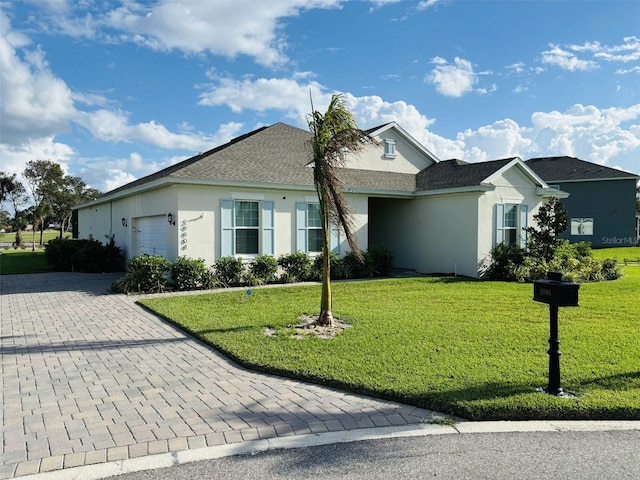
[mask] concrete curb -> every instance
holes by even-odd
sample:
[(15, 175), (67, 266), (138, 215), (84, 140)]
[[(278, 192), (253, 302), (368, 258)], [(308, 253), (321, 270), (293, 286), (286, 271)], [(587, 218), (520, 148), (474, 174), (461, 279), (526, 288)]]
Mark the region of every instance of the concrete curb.
[(468, 422), (464, 421), (453, 425), (428, 424), (391, 427), (371, 428), (347, 431), (280, 437), (166, 453), (93, 465), (72, 468), (27, 476), (17, 477), (23, 480), (96, 480), (112, 476), (170, 467), (187, 463), (262, 452), (280, 449), (292, 449), (371, 440), (440, 435), (492, 433), (555, 432), (619, 431), (640, 430), (640, 421), (506, 421)]

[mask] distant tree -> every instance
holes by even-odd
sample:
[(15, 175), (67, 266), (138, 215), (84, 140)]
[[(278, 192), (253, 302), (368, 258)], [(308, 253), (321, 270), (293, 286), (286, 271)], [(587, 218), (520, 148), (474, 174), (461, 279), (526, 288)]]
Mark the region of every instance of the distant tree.
[(97, 198), (101, 195), (101, 191), (88, 187), (84, 181), (78, 177), (65, 176), (58, 188), (51, 198), (51, 207), (53, 216), (60, 226), (59, 237), (62, 238), (69, 225), (71, 220), (73, 207), (81, 203), (87, 202)]
[(16, 179), (16, 174), (6, 174), (0, 171), (0, 202), (8, 201), (12, 205), (14, 212), (13, 224), (16, 229), (16, 245), (23, 245), (22, 230), (25, 226), (25, 216), (22, 210), (28, 204), (29, 200), (25, 187), (20, 181)]
[(342, 228), (352, 250), (358, 259), (362, 260), (362, 254), (353, 232), (352, 216), (342, 191), (338, 171), (344, 165), (345, 153), (357, 153), (373, 140), (366, 132), (357, 128), (354, 116), (348, 109), (343, 98), (339, 95), (333, 95), (329, 106), (324, 114), (314, 110), (308, 117), (308, 125), (313, 136), (311, 142), (314, 182), (319, 201), (323, 243), (322, 247), (323, 261), (323, 270), (320, 314), (317, 323), (321, 325), (334, 325), (332, 313), (332, 297), (330, 279), (330, 254), (329, 245), (331, 225)]
[(528, 235), (527, 246), (530, 255), (536, 256), (543, 259), (548, 262), (554, 257), (557, 248), (561, 242), (560, 235), (566, 231), (568, 224), (566, 211), (563, 206), (556, 198), (552, 197), (550, 200), (539, 208), (538, 212), (534, 215), (535, 225), (525, 229)]
[(35, 237), (36, 227), (39, 231), (40, 238), (38, 243), (42, 246), (43, 240), (44, 224), (51, 213), (51, 209), (49, 205), (46, 201), (42, 201), (31, 209), (32, 223), (33, 226), (32, 231), (32, 236), (33, 240), (32, 245), (32, 250), (35, 250)]
[(38, 217), (34, 223), (34, 230), (38, 224), (40, 232), (40, 243), (42, 243), (46, 217), (50, 216), (53, 212), (53, 200), (60, 190), (64, 182), (65, 175), (61, 166), (57, 163), (50, 160), (33, 160), (28, 162), (23, 174), (30, 188), (36, 207), (32, 212)]
[(9, 225), (11, 221), (11, 217), (8, 211), (3, 209), (0, 209), (0, 228), (4, 228), (4, 227)]

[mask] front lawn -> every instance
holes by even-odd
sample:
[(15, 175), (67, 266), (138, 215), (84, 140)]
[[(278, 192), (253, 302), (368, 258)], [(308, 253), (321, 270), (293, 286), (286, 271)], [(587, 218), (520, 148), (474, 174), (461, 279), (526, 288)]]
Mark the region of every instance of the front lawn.
[(52, 271), (53, 269), (47, 260), (44, 254), (44, 250), (37, 250), (33, 253), (30, 249), (15, 249), (12, 248), (0, 250), (0, 275), (18, 274), (27, 273), (38, 273)]
[[(317, 338), (294, 339), (285, 328), (297, 323), (299, 315), (318, 313), (320, 290), (318, 285), (255, 289), (248, 295), (244, 290), (196, 295), (142, 299), (140, 303), (174, 322), (248, 367), (391, 399), (472, 419), (640, 419), (640, 267), (628, 266), (622, 279), (580, 286), (580, 307), (559, 309), (562, 387), (576, 394), (575, 398), (559, 398), (536, 392), (537, 387), (547, 387), (549, 320), (548, 306), (532, 301), (533, 285), (443, 277), (334, 283), (334, 317), (346, 319), (353, 326), (329, 341)], [(280, 334), (265, 336), (266, 328), (274, 329)]]

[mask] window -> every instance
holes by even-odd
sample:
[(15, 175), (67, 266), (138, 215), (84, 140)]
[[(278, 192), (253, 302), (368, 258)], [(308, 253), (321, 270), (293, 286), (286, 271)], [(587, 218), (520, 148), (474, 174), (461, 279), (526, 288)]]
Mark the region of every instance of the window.
[(234, 209), (235, 211), (235, 254), (244, 254), (257, 255), (259, 252), (259, 227), (258, 202), (252, 201), (235, 201)]
[(584, 236), (588, 236), (593, 235), (593, 218), (571, 218), (571, 235)]
[(320, 205), (313, 203), (307, 203), (306, 227), (307, 233), (307, 252), (322, 252), (322, 226), (320, 212)]
[[(314, 254), (322, 252), (323, 241), (322, 234), (322, 221), (320, 213), (320, 205), (316, 202), (306, 201), (308, 202), (298, 202), (296, 205), (296, 228), (297, 232), (296, 245), (296, 250), (302, 252)], [(337, 231), (332, 228), (330, 234), (330, 249), (334, 252), (339, 253), (339, 247), (340, 239)]]
[(496, 244), (501, 243), (517, 245), (523, 248), (526, 244), (526, 232), (523, 230), (527, 227), (528, 217), (528, 206), (521, 204), (496, 204)]
[(385, 141), (385, 148), (384, 157), (392, 159), (396, 157), (396, 144), (395, 140), (387, 139)]
[(274, 203), (270, 201), (258, 201), (250, 199), (222, 199), (221, 204), (221, 229), (220, 256), (248, 255), (252, 256), (261, 254), (274, 255)]

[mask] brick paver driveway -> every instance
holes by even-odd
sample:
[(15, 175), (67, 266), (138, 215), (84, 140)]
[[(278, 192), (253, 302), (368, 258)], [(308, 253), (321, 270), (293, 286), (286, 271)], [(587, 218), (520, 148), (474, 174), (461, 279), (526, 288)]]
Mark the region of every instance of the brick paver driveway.
[(417, 424), (429, 416), (429, 411), (245, 370), (218, 353), (136, 305), (134, 298), (107, 294), (108, 287), (117, 276), (74, 273), (0, 276), (2, 406), (2, 462), (0, 473), (2, 479), (118, 460), (268, 438), (383, 426)]

